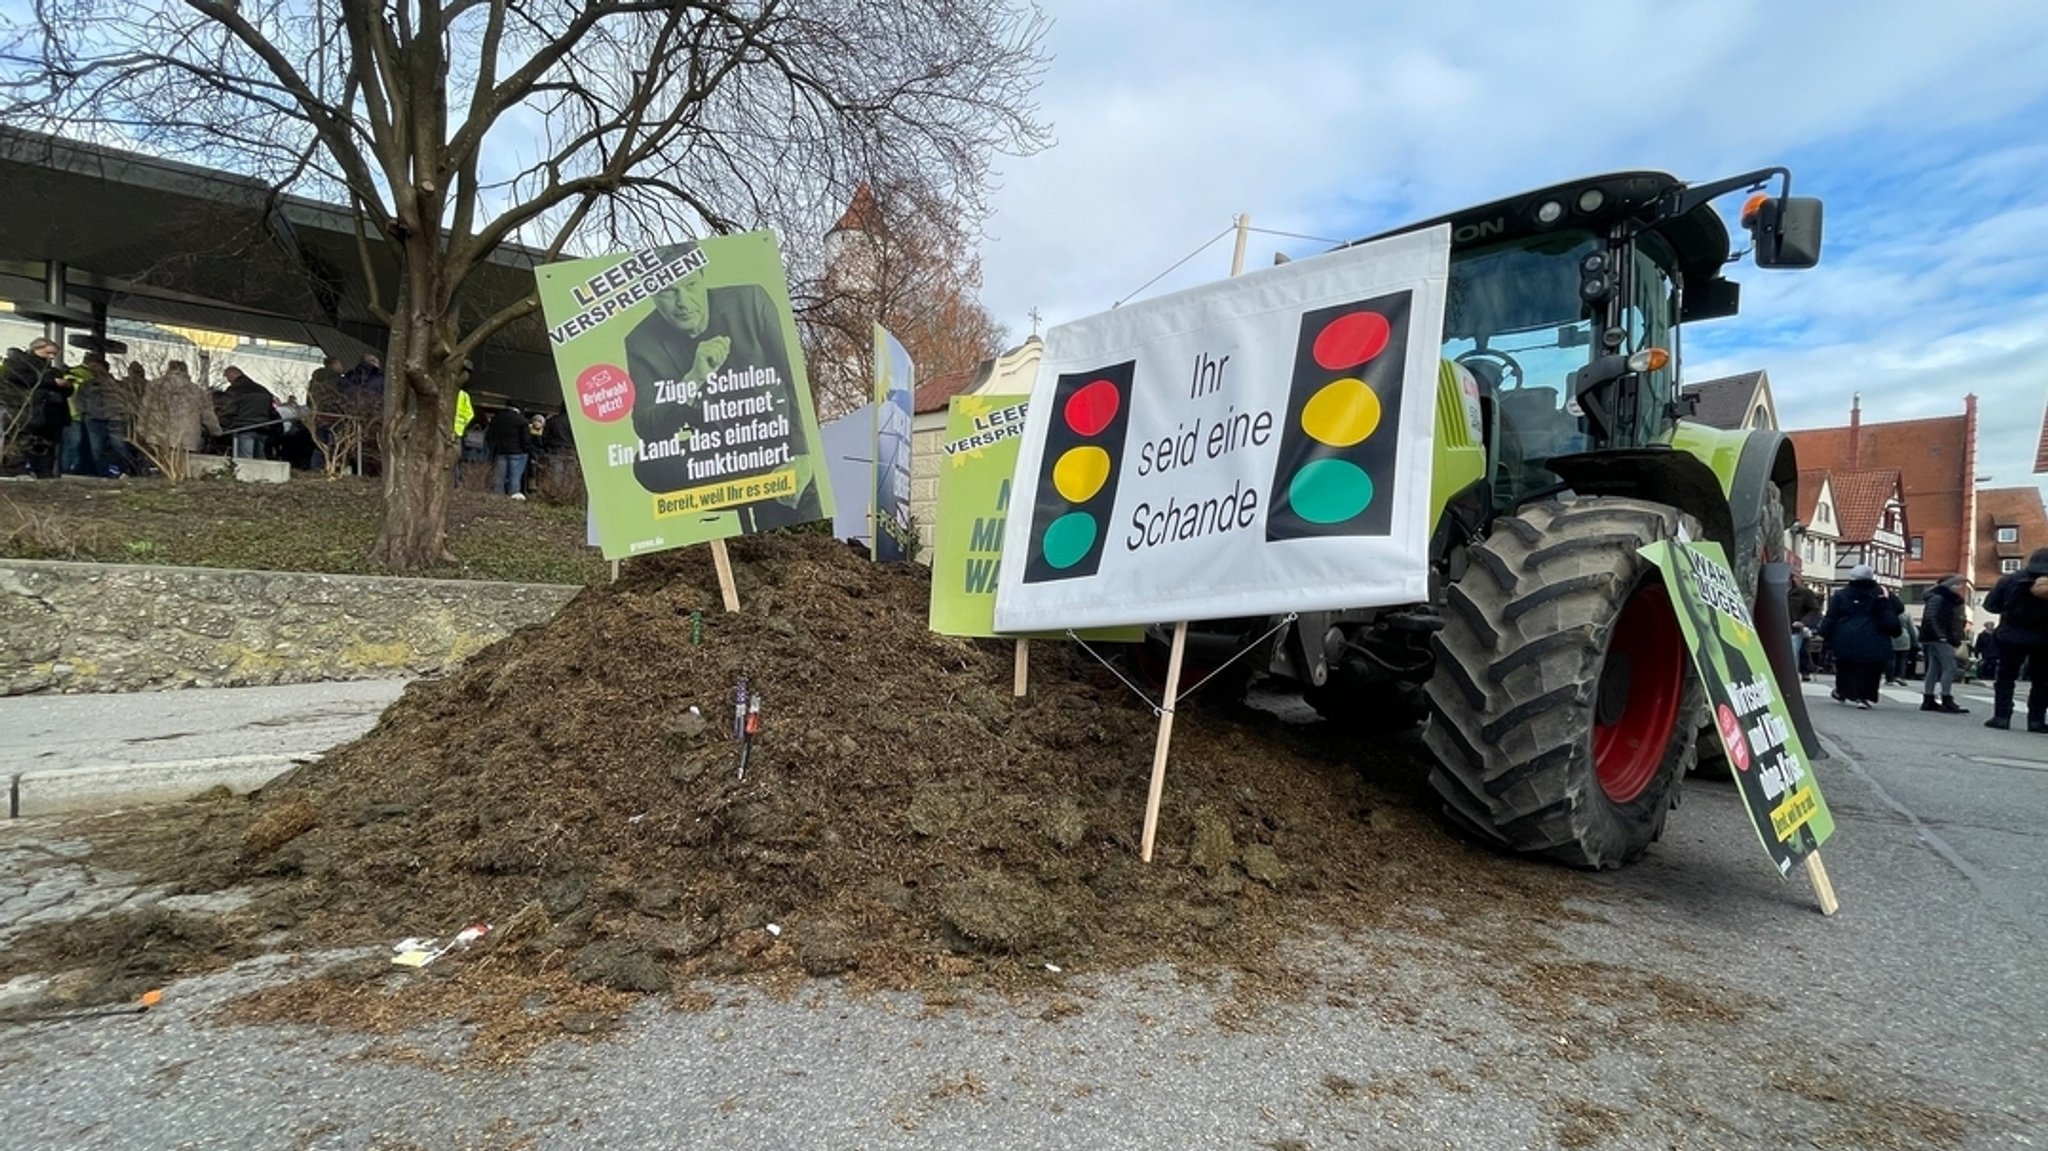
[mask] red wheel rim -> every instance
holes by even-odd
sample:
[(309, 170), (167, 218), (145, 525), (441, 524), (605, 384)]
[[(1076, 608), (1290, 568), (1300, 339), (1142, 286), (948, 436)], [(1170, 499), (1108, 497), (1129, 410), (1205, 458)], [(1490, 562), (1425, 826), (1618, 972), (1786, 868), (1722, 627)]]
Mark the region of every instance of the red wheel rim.
[(1686, 658), (1684, 638), (1661, 580), (1642, 584), (1631, 596), (1613, 630), (1601, 679), (1593, 737), (1596, 776), (1602, 789), (1613, 802), (1625, 804), (1640, 795), (1656, 775), (1673, 738), (1683, 693)]

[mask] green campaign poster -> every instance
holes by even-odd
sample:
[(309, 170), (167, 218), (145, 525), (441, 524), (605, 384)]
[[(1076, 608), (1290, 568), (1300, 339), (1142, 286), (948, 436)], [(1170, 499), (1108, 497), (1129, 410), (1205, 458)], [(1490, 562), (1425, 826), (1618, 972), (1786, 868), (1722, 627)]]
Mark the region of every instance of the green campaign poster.
[(1659, 567), (1713, 711), (1713, 725), (1721, 740), (1752, 823), (1781, 874), (1832, 836), (1832, 819), (1757, 634), (1745, 597), (1740, 594), (1718, 543), (1662, 541), (1643, 550), (1643, 554)]
[(613, 559), (831, 517), (833, 503), (779, 251), (773, 233), (762, 231), (547, 265), (537, 269), (541, 304), (603, 555)]
[[(941, 634), (975, 637), (997, 637), (993, 622), (996, 583), (1015, 469), (1029, 398), (1023, 395), (963, 395), (952, 398), (942, 444), (932, 563), (930, 629)], [(1082, 632), (1085, 638), (1133, 641), (1143, 636), (1140, 628)]]

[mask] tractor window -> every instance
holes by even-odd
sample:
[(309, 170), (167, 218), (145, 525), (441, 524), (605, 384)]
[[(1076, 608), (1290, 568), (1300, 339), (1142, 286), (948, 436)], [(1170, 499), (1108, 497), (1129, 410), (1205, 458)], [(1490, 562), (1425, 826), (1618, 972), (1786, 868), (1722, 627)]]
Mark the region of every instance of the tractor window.
[(1589, 361), (1594, 331), (1579, 295), (1579, 259), (1601, 247), (1594, 235), (1548, 235), (1455, 256), (1451, 267), (1442, 355), (1469, 368), (1493, 397), (1491, 418), (1496, 506), (1507, 507), (1560, 481), (1540, 461), (1587, 449), (1590, 445), (1582, 417), (1567, 403), (1568, 375)]
[(1674, 284), (1666, 269), (1670, 255), (1660, 238), (1653, 235), (1642, 237), (1632, 255), (1633, 289), (1625, 307), (1625, 324), (1628, 337), (1627, 352), (1658, 346), (1673, 355), (1667, 366), (1646, 376), (1633, 415), (1632, 428), (1621, 429), (1621, 439), (1639, 444), (1660, 442), (1672, 425), (1673, 380), (1678, 350), (1673, 344), (1671, 305)]

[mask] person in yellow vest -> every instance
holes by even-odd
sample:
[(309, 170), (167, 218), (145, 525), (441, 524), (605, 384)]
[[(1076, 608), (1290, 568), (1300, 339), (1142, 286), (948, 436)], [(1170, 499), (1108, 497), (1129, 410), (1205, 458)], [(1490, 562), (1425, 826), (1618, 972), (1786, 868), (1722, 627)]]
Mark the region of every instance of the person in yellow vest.
[(453, 425), (453, 438), (459, 442), (474, 417), (474, 410), (471, 398), (467, 390), (467, 383), (474, 369), (471, 361), (465, 360), (462, 370), (462, 382), (458, 385)]

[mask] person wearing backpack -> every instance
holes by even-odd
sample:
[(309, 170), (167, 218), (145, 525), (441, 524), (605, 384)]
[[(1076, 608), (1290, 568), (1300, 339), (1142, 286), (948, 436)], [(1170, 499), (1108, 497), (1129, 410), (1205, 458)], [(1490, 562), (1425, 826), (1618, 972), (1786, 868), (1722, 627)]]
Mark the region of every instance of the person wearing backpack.
[(1964, 639), (1963, 608), (1969, 589), (1968, 583), (1959, 573), (1943, 577), (1929, 592), (1923, 604), (1919, 636), (1927, 661), (1921, 710), (1950, 714), (1967, 714), (1968, 710), (1955, 704), (1952, 692), (1958, 669), (1957, 651)]
[(1835, 656), (1837, 682), (1831, 698), (1868, 710), (1878, 700), (1880, 683), (1892, 655), (1892, 638), (1903, 630), (1903, 604), (1875, 582), (1874, 569), (1866, 563), (1853, 566), (1847, 583), (1833, 594), (1819, 632)]
[(2048, 735), (2048, 547), (2034, 550), (2023, 569), (2003, 576), (1986, 599), (1985, 609), (2000, 615), (1996, 631), (1997, 657), (1993, 714), (1985, 726), (1997, 729), (2009, 729), (2018, 677), (2024, 662), (2028, 674), (2027, 731)]

